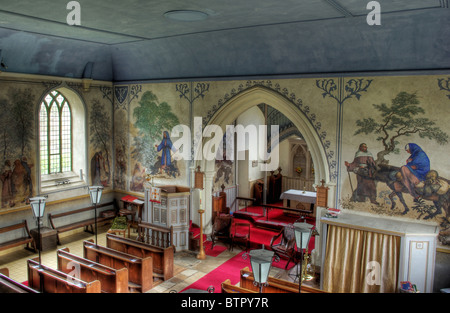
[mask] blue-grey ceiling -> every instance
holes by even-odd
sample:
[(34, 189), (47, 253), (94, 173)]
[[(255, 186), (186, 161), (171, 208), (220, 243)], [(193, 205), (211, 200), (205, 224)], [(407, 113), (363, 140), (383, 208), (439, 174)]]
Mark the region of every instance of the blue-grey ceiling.
[[(118, 82), (125, 81), (277, 75), (327, 73), (427, 70), (450, 70), (450, 11), (447, 0), (378, 0), (381, 7), (381, 25), (369, 26), (366, 19), (371, 10), (366, 8), (369, 0), (197, 0), (79, 0), (81, 11), (79, 27), (67, 25), (67, 16), (72, 10), (67, 8), (68, 0), (0, 0), (0, 44), (1, 56), (8, 67), (2, 71), (81, 78), (88, 63), (93, 65), (91, 78)], [(173, 10), (197, 10), (207, 14), (207, 20), (182, 22), (167, 19), (163, 13)]]

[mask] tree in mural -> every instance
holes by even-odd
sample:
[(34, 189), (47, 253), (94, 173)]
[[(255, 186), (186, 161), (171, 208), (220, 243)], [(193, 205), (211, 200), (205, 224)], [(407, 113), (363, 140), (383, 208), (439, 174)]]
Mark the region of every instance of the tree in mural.
[[(450, 181), (438, 176), (438, 172), (430, 167), (428, 158), (423, 150), (414, 143), (410, 143), (404, 147), (411, 155), (407, 162), (412, 171), (406, 173), (405, 166), (397, 166), (389, 165), (389, 161), (384, 158), (391, 153), (400, 153), (398, 147), (400, 138), (407, 137), (414, 135), (436, 141), (440, 145), (448, 144), (448, 135), (436, 126), (435, 122), (421, 115), (425, 114), (425, 110), (420, 105), (420, 101), (415, 93), (400, 92), (392, 101), (390, 105), (384, 103), (372, 105), (382, 116), (378, 121), (371, 117), (357, 120), (356, 124), (358, 128), (354, 134), (378, 134), (377, 140), (383, 144), (384, 150), (378, 152), (375, 164), (366, 179), (385, 182), (392, 191), (389, 195), (392, 211), (396, 206), (394, 196), (398, 197), (405, 209), (402, 214), (406, 214), (410, 210), (402, 194), (415, 195), (413, 209), (420, 212), (420, 216), (425, 215), (424, 219), (428, 219), (440, 214), (444, 211), (450, 219), (449, 205), (450, 193), (449, 185)], [(417, 175), (418, 165), (412, 166), (415, 158), (419, 158), (419, 151), (423, 162), (427, 164), (426, 174)], [(413, 185), (408, 185), (407, 181), (412, 178), (413, 174), (416, 180)], [(424, 200), (432, 201), (433, 205), (429, 205)], [(361, 170), (357, 175), (363, 175)]]
[(26, 150), (29, 146), (30, 142), (34, 137), (33, 133), (35, 128), (30, 127), (33, 123), (35, 98), (30, 89), (19, 90), (15, 89), (9, 89), (9, 95), (10, 103), (13, 103), (10, 107), (11, 120), (8, 124), (11, 126), (10, 131), (10, 135), (15, 139), (15, 146), (19, 148), (22, 156), (26, 155)]
[(90, 142), (96, 152), (91, 160), (91, 174), (92, 184), (97, 185), (101, 184), (101, 185), (105, 186), (109, 185), (111, 176), (110, 165), (110, 158), (109, 143), (111, 140), (111, 121), (110, 117), (107, 113), (103, 104), (101, 104), (99, 100), (96, 99), (92, 101), (90, 120), (90, 129), (91, 137)]
[(11, 135), (11, 128), (12, 128), (10, 123), (12, 119), (10, 110), (8, 102), (4, 97), (0, 101), (0, 109), (2, 113), (0, 116), (0, 141), (1, 153), (3, 157), (2, 159), (2, 163), (8, 159), (9, 157), (8, 153), (11, 153), (10, 149), (12, 145), (13, 138)]
[[(171, 111), (170, 105), (166, 102), (159, 102), (156, 96), (151, 92), (147, 91), (142, 96), (137, 107), (133, 110), (133, 115), (136, 120), (135, 126), (138, 130), (137, 134), (134, 138), (134, 148), (131, 155), (146, 168), (150, 170), (150, 174), (158, 174), (164, 162), (155, 145), (160, 145), (164, 138), (164, 132), (171, 129), (179, 123), (178, 117)], [(164, 172), (171, 177), (176, 177), (179, 173), (176, 161), (172, 161), (169, 166), (164, 166)]]
[(373, 117), (357, 120), (356, 124), (359, 128), (356, 130), (355, 135), (363, 133), (367, 135), (373, 133), (379, 135), (376, 139), (383, 144), (384, 150), (377, 153), (376, 164), (388, 164), (388, 160), (384, 157), (391, 153), (399, 153), (398, 146), (400, 137), (408, 137), (415, 133), (421, 138), (426, 138), (437, 141), (441, 145), (448, 142), (448, 135), (437, 127), (434, 122), (427, 118), (419, 117), (426, 112), (421, 106), (416, 94), (412, 94), (405, 92), (400, 92), (392, 101), (390, 105), (384, 103), (380, 104), (373, 104), (374, 108), (381, 113), (381, 121), (376, 121)]
[(126, 146), (127, 148), (127, 134), (129, 133), (122, 130), (126, 128), (126, 116), (122, 110), (120, 113), (115, 115), (115, 125), (122, 125), (118, 128), (122, 129), (120, 131), (116, 131), (114, 135), (115, 147), (115, 182), (115, 188), (124, 189), (126, 188), (127, 159)]

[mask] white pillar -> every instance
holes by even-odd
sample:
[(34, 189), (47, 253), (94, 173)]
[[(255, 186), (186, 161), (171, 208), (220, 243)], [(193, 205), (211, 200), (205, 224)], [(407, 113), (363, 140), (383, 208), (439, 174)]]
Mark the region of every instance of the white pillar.
[(203, 215), (204, 219), (204, 233), (206, 234), (210, 234), (212, 230), (212, 200), (213, 180), (215, 175), (215, 171), (206, 171), (205, 174), (205, 184), (202, 197), (203, 207), (205, 211)]

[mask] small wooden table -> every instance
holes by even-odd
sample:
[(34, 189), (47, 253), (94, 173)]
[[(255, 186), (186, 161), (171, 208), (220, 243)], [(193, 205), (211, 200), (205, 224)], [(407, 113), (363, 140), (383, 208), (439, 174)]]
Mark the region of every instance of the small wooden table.
[(34, 239), (36, 244), (36, 248), (40, 250), (41, 251), (46, 251), (54, 249), (58, 248), (57, 247), (57, 231), (48, 227), (41, 227), (40, 230), (40, 239), (39, 236), (38, 230), (37, 228), (33, 229), (30, 230), (30, 233), (33, 238)]
[[(143, 200), (136, 197), (130, 196), (125, 196), (120, 200), (123, 204), (123, 208), (119, 210), (119, 216), (126, 216), (130, 215), (131, 219), (130, 223), (132, 227), (136, 227), (136, 229), (138, 224), (142, 219), (142, 213), (144, 205), (144, 201)], [(138, 219), (136, 222), (135, 220), (136, 210), (138, 214)]]

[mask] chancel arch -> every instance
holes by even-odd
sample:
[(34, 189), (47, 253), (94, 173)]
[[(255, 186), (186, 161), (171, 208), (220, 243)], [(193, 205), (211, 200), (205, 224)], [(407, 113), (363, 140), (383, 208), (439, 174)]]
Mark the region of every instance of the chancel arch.
[[(309, 149), (315, 169), (315, 184), (318, 184), (323, 179), (327, 184), (330, 179), (330, 174), (325, 151), (321, 143), (319, 136), (313, 126), (304, 114), (287, 98), (275, 91), (265, 87), (260, 86), (256, 86), (247, 89), (237, 94), (218, 109), (209, 121), (207, 125), (218, 125), (224, 132), (227, 125), (234, 125), (234, 121), (244, 112), (253, 107), (263, 103), (273, 107), (289, 118), (302, 135)], [(203, 149), (197, 149), (195, 157), (196, 163), (195, 167), (200, 166), (205, 173), (205, 187), (202, 192), (204, 201), (205, 214), (203, 215), (205, 228), (205, 232), (209, 233), (211, 229), (211, 217), (212, 177), (214, 177), (215, 165), (215, 160), (206, 160), (200, 155)], [(203, 140), (204, 149), (208, 149), (208, 144), (212, 144), (211, 141)], [(330, 195), (328, 201), (334, 199), (334, 196)], [(334, 192), (333, 188), (330, 192)]]

